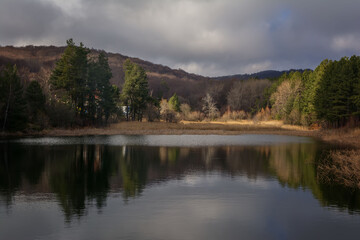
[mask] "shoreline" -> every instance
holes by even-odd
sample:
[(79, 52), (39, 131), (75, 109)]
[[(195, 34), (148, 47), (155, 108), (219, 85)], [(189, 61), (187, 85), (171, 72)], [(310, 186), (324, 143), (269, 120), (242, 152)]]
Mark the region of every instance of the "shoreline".
[(280, 121), (268, 121), (255, 123), (251, 121), (243, 120), (244, 121), (221, 122), (214, 121), (212, 122), (196, 122), (182, 121), (178, 123), (152, 122), (123, 122), (112, 124), (107, 127), (88, 127), (72, 129), (46, 129), (38, 132), (34, 131), (0, 134), (0, 138), (5, 139), (9, 138), (32, 137), (60, 137), (71, 136), (120, 135), (229, 135), (252, 134), (265, 134), (282, 135), (312, 137), (317, 140), (333, 144), (348, 146), (360, 149), (360, 129), (331, 129), (327, 130), (315, 129), (311, 129), (299, 126), (285, 125)]

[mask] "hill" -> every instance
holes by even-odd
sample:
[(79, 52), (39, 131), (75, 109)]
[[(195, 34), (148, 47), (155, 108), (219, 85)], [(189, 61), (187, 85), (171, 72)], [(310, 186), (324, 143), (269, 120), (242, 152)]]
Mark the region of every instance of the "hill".
[[(167, 99), (175, 92), (184, 99), (188, 99), (190, 104), (194, 104), (202, 98), (204, 94), (204, 85), (207, 85), (211, 79), (206, 77), (188, 73), (180, 69), (176, 70), (159, 64), (154, 64), (150, 62), (139, 59), (126, 56), (116, 53), (106, 53), (113, 75), (111, 83), (121, 87), (124, 82), (124, 73), (122, 67), (125, 60), (129, 58), (134, 62), (143, 67), (146, 71), (148, 76), (150, 89), (152, 90), (154, 95), (162, 95)], [(49, 84), (48, 80), (57, 60), (59, 60), (66, 47), (44, 46), (35, 46), (17, 47), (7, 46), (5, 47), (0, 47), (0, 67), (4, 67), (8, 64), (16, 64), (18, 68), (21, 77), (25, 83), (34, 80), (39, 81), (47, 92), (49, 88)], [(91, 49), (91, 55), (99, 54), (100, 50)]]
[[(189, 73), (179, 69), (172, 69), (166, 66), (156, 64), (136, 58), (130, 57), (117, 53), (106, 53), (113, 75), (111, 83), (121, 87), (124, 82), (124, 74), (122, 66), (125, 60), (129, 58), (146, 70), (148, 76), (150, 88), (154, 96), (162, 96), (169, 99), (175, 92), (179, 97), (181, 102), (186, 102), (195, 108), (199, 108), (203, 96), (208, 92), (216, 93), (218, 99), (223, 99), (218, 103), (221, 107), (226, 99), (226, 94), (232, 85), (233, 81), (244, 80), (254, 78), (272, 78), (277, 77), (288, 71), (265, 71), (253, 74), (249, 74), (226, 76), (211, 78)], [(44, 87), (45, 92), (49, 92), (49, 78), (57, 60), (59, 60), (66, 47), (44, 46), (35, 46), (17, 47), (7, 46), (5, 47), (0, 47), (0, 68), (8, 64), (16, 64), (18, 68), (19, 73), (25, 84), (32, 80), (38, 81)], [(97, 55), (101, 50), (91, 49), (91, 55)]]

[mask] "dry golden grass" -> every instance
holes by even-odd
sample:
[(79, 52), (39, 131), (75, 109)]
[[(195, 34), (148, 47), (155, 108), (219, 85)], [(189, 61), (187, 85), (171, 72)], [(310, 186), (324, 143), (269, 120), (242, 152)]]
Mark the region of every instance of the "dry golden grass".
[(100, 128), (90, 128), (60, 129), (47, 129), (40, 132), (16, 133), (10, 135), (17, 136), (23, 136), (27, 135), (36, 136), (70, 136), (93, 135), (114, 135), (118, 134), (137, 135), (162, 134), (166, 135), (197, 134), (206, 135), (210, 134), (225, 135), (232, 135), (248, 133), (261, 134), (273, 134), (309, 136), (308, 132), (297, 127), (290, 127), (280, 124), (282, 123), (277, 121), (269, 122), (261, 122), (255, 123), (251, 121), (241, 120), (243, 121), (221, 122), (198, 122), (182, 121), (178, 123), (154, 122), (122, 122), (109, 125), (111, 126)]
[[(214, 121), (208, 122), (182, 121), (178, 123), (154, 122), (124, 122), (116, 123), (104, 128), (93, 128), (59, 129), (49, 129), (38, 132), (18, 133), (12, 134), (9, 136), (24, 136), (28, 135), (35, 136), (70, 136), (93, 135), (114, 135), (118, 134), (135, 135), (148, 135), (152, 134), (175, 135), (189, 134), (206, 135), (212, 134), (221, 135), (254, 134), (270, 134), (285, 135), (308, 136), (317, 138), (328, 142), (345, 145), (350, 145), (360, 149), (360, 129), (347, 129), (325, 130), (312, 130), (308, 128), (299, 126), (286, 125), (281, 121), (272, 120), (270, 121), (259, 121), (255, 122), (250, 120), (240, 120), (238, 121)], [(8, 133), (5, 137), (9, 135)]]
[(356, 148), (360, 148), (360, 129), (358, 128), (353, 129), (349, 128), (343, 128), (341, 129), (334, 129), (324, 130), (318, 131), (316, 132), (319, 138), (320, 138), (324, 141), (338, 144), (343, 145), (351, 146)]

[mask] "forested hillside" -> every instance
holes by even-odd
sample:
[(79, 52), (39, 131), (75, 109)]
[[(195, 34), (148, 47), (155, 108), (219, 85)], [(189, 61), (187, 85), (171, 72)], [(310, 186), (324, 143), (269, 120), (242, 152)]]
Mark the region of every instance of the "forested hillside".
[(31, 46), (19, 48), (0, 47), (0, 78), (1, 82), (0, 107), (1, 112), (0, 121), (3, 130), (25, 129), (29, 125), (41, 129), (48, 126), (78, 126), (107, 124), (108, 120), (117, 121), (123, 119), (141, 121), (144, 117), (151, 121), (161, 119), (172, 122), (181, 119), (191, 120), (216, 119), (229, 120), (252, 119), (259, 120), (280, 119), (287, 123), (306, 126), (315, 125), (326, 127), (358, 126), (360, 121), (360, 57), (344, 57), (338, 61), (324, 60), (315, 70), (273, 71), (265, 71), (257, 74), (228, 76), (216, 78), (210, 78), (188, 73), (138, 59), (88, 48), (81, 44), (77, 45), (69, 38), (66, 47), (35, 47)]
[[(201, 99), (209, 92), (213, 94), (217, 102), (217, 106), (221, 109), (226, 109), (227, 94), (233, 83), (249, 79), (266, 79), (278, 77), (285, 73), (289, 73), (291, 71), (265, 71), (253, 74), (247, 74), (209, 78), (194, 74), (188, 73), (180, 69), (172, 69), (166, 66), (156, 64), (136, 58), (129, 57), (116, 53), (105, 53), (109, 63), (112, 73), (111, 83), (116, 85), (121, 89), (124, 83), (124, 76), (123, 65), (126, 59), (129, 59), (146, 70), (149, 83), (149, 87), (153, 95), (163, 97), (169, 99), (175, 92), (179, 97), (181, 102), (188, 103), (192, 108), (201, 109)], [(20, 78), (25, 82), (25, 85), (33, 80), (38, 81), (44, 88), (46, 95), (49, 90), (49, 80), (51, 73), (54, 68), (56, 63), (64, 52), (65, 47), (45, 46), (36, 46), (16, 47), (8, 46), (6, 47), (0, 47), (0, 68), (4, 68), (8, 64), (12, 65), (16, 64)], [(89, 56), (94, 57), (103, 51), (91, 49)]]
[[(121, 88), (124, 83), (124, 76), (123, 65), (126, 59), (130, 58), (132, 62), (137, 64), (146, 70), (149, 82), (149, 86), (154, 95), (161, 95), (167, 98), (171, 97), (175, 92), (184, 100), (188, 101), (190, 105), (195, 105), (203, 96), (207, 86), (212, 81), (210, 78), (188, 73), (179, 69), (172, 69), (163, 65), (155, 64), (136, 58), (129, 57), (115, 53), (105, 53), (112, 71), (111, 83), (116, 85)], [(14, 47), (8, 46), (6, 47), (0, 47), (0, 68), (4, 68), (8, 64), (17, 64), (18, 72), (22, 80), (28, 83), (33, 80), (38, 81), (44, 88), (46, 93), (49, 88), (49, 78), (57, 60), (59, 60), (66, 47), (40, 46)], [(93, 57), (103, 51), (91, 49), (89, 56)]]

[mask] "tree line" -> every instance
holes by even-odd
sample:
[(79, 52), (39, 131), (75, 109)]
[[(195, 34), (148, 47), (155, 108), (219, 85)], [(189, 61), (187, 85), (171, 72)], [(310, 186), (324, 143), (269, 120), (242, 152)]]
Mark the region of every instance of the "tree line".
[[(360, 56), (353, 56), (351, 57), (344, 57), (337, 61), (325, 60), (320, 63), (315, 70), (295, 71), (283, 74), (281, 77), (273, 79), (254, 79), (243, 81), (234, 81), (229, 87), (220, 82), (208, 88), (201, 102), (201, 111), (192, 111), (186, 110), (181, 113), (180, 118), (189, 120), (218, 119), (226, 120), (230, 119), (237, 120), (241, 119), (264, 120), (275, 119), (282, 120), (287, 123), (307, 126), (316, 125), (328, 128), (341, 127), (345, 126), (354, 127), (360, 125)], [(182, 109), (190, 109), (185, 107), (181, 103)]]
[(324, 60), (314, 71), (294, 72), (289, 74), (285, 74), (274, 82), (265, 92), (267, 101), (264, 105), (269, 103), (274, 118), (281, 119), (292, 124), (306, 125), (319, 124), (328, 127), (358, 126), (360, 119), (360, 56), (352, 56), (351, 58), (343, 57), (338, 61)]
[(47, 127), (63, 127), (95, 125), (103, 125), (107, 123), (111, 115), (116, 114), (117, 108), (117, 103), (120, 96), (118, 87), (110, 84), (110, 80), (112, 75), (105, 53), (101, 53), (95, 57), (89, 56), (90, 50), (81, 43), (77, 46), (71, 38), (67, 42), (67, 46), (63, 54), (52, 72), (49, 80), (50, 84), (50, 93), (45, 95), (43, 89), (37, 81), (33, 81), (29, 83), (22, 82), (18, 75), (16, 65), (12, 66), (8, 66), (1, 71), (0, 78), (0, 120), (2, 131), (17, 131), (27, 129), (40, 130)]

